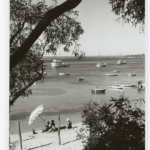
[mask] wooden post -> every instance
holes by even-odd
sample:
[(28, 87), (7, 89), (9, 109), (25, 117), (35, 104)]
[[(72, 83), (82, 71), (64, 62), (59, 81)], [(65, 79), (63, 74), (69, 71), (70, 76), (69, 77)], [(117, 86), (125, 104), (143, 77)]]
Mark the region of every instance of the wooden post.
[(58, 119), (59, 123), (58, 128), (58, 137), (59, 145), (61, 145), (60, 130), (60, 110), (58, 113)]
[(18, 121), (17, 123), (19, 136), (20, 148), (22, 150), (23, 150), (22, 145), (22, 140), (21, 133), (20, 122)]

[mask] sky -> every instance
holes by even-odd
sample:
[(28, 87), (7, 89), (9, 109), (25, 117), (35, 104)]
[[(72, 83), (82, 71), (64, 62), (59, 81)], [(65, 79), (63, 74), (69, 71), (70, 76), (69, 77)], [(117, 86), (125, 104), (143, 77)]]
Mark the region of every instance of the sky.
[[(86, 56), (94, 56), (99, 55), (99, 51), (101, 56), (106, 55), (118, 55), (122, 54), (120, 55), (137, 54), (141, 54), (145, 53), (145, 35), (144, 33), (140, 33), (139, 27), (134, 27), (133, 28), (131, 24), (123, 24), (122, 22), (118, 22), (116, 21), (117, 17), (111, 10), (111, 5), (109, 4), (109, 0), (82, 0), (82, 1), (75, 9), (75, 10), (79, 11), (79, 16), (77, 20), (82, 23), (81, 24), (81, 25), (84, 30), (84, 34), (80, 36), (80, 38), (78, 42), (81, 46), (80, 45), (80, 49), (86, 53)], [(71, 56), (72, 54), (71, 52), (67, 53), (63, 51), (63, 47), (59, 47), (57, 55), (59, 52), (61, 56)], [(46, 0), (46, 4), (49, 5), (51, 4), (51, 0)], [(58, 0), (58, 4), (60, 4), (65, 0)], [(37, 1), (41, 1), (39, 0), (34, 0)]]

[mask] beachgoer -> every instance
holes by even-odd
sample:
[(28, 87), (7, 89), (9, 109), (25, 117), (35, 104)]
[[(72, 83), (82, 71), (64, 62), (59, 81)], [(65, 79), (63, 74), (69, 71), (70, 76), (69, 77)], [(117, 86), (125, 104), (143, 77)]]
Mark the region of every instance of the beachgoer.
[(66, 122), (67, 120), (66, 128), (68, 129), (72, 128), (72, 123), (68, 117), (67, 119)]
[(51, 122), (51, 127), (47, 132), (55, 131), (56, 129), (55, 124), (53, 119)]
[(35, 132), (35, 129), (32, 129), (33, 136), (35, 134), (37, 134), (37, 132)]
[(45, 127), (45, 131), (43, 128), (42, 132), (44, 132), (48, 131), (51, 127), (50, 122), (48, 121), (46, 126)]

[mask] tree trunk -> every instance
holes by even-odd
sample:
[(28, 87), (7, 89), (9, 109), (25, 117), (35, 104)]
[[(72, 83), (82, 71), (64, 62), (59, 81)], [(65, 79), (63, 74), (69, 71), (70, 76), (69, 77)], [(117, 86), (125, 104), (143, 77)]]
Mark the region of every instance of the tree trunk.
[(43, 19), (42, 19), (31, 33), (29, 36), (24, 42), (14, 53), (14, 54), (11, 55), (10, 60), (10, 71), (19, 63), (24, 56), (25, 54), (30, 48), (38, 38), (41, 34), (51, 22), (65, 12), (70, 10), (76, 7), (82, 0), (67, 0), (67, 1), (60, 5), (48, 11), (45, 15)]

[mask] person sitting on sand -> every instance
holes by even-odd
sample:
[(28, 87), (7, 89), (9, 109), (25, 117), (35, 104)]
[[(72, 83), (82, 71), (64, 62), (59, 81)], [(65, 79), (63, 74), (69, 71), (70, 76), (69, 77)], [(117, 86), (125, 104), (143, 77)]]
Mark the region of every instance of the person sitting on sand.
[(68, 129), (72, 128), (72, 123), (68, 117), (67, 119), (66, 122), (67, 120), (66, 128)]
[(51, 127), (47, 132), (55, 131), (56, 129), (55, 125), (54, 120), (51, 120)]
[(48, 121), (46, 126), (45, 127), (45, 131), (43, 128), (42, 132), (45, 132), (49, 130), (50, 128), (51, 130), (51, 126), (49, 121)]
[(32, 129), (33, 136), (35, 134), (37, 134), (37, 132), (35, 132), (35, 129)]

